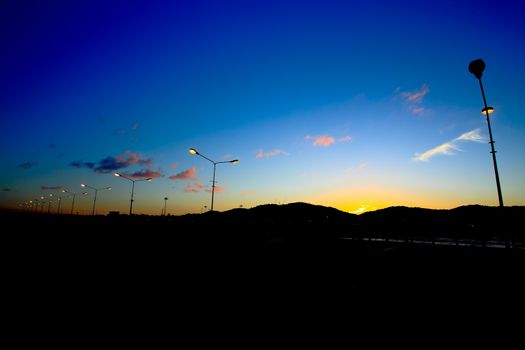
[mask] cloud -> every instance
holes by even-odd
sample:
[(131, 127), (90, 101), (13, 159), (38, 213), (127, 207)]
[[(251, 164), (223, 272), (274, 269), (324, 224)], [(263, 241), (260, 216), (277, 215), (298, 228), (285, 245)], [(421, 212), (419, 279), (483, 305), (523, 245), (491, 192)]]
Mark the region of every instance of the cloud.
[(409, 92), (405, 91), (401, 91), (400, 88), (396, 89), (396, 90), (403, 99), (407, 105), (408, 109), (411, 113), (421, 115), (428, 111), (423, 105), (423, 101), (425, 97), (430, 91), (430, 90), (427, 84), (423, 84), (421, 89)]
[(187, 184), (184, 190), (184, 192), (195, 193), (200, 192), (200, 191), (203, 187), (203, 185), (199, 183), (196, 183), (192, 184)]
[(169, 177), (169, 179), (176, 181), (177, 180), (195, 180), (196, 170), (195, 166), (191, 168), (187, 169), (175, 175)]
[(56, 149), (56, 144), (52, 143), (51, 142), (48, 146), (50, 147), (48, 148), (55, 149)]
[[(225, 186), (217, 185), (215, 187), (215, 193), (219, 193), (225, 190), (226, 188)], [(213, 192), (212, 191), (212, 189), (206, 189), (205, 191), (209, 193)]]
[(62, 189), (62, 186), (52, 186), (42, 185), (41, 188), (41, 190), (58, 190)]
[(337, 139), (333, 137), (328, 135), (314, 136), (309, 136), (309, 135), (304, 138), (307, 140), (313, 140), (312, 145), (316, 146), (327, 147), (328, 147), (335, 143), (341, 143), (353, 141), (351, 136), (345, 136)]
[(273, 157), (279, 155), (290, 155), (287, 152), (279, 149), (276, 149), (268, 152), (264, 152), (261, 148), (256, 155), (255, 157), (256, 159), (267, 158)]
[(162, 176), (162, 173), (160, 169), (153, 171), (153, 162), (152, 158), (145, 159), (142, 155), (129, 151), (127, 151), (114, 157), (110, 156), (104, 158), (97, 162), (73, 161), (68, 165), (79, 168), (85, 168), (92, 169), (95, 173), (105, 174), (115, 172), (135, 165), (144, 168), (134, 171), (129, 171), (123, 175), (134, 178), (139, 178), (150, 177), (154, 178)]
[(75, 161), (74, 161), (69, 164), (69, 165), (77, 168), (90, 168), (90, 169), (94, 168), (95, 164), (96, 163), (91, 162)]
[(5, 192), (8, 192), (12, 190), (9, 188), (3, 188), (4, 193)]
[(132, 173), (124, 173), (125, 176), (132, 178), (157, 178), (162, 176), (162, 172), (159, 168), (156, 172), (150, 169), (141, 169), (143, 170), (139, 170)]
[(462, 151), (457, 145), (458, 142), (463, 141), (467, 141), (480, 143), (485, 141), (483, 137), (480, 134), (480, 129), (474, 129), (476, 130), (469, 131), (450, 141), (442, 144), (421, 154), (416, 154), (413, 158), (413, 160), (418, 161), (428, 161), (432, 157), (439, 154), (448, 155), (455, 155), (454, 151)]
[(486, 141), (484, 139), (480, 134), (480, 129), (476, 129), (471, 131), (470, 131), (463, 134), (456, 138), (457, 141), (469, 141), (481, 143)]
[(177, 167), (177, 163), (172, 163), (170, 166), (171, 169), (176, 169)]
[(327, 147), (334, 143), (335, 143), (335, 139), (333, 137), (324, 135), (325, 136), (319, 136), (315, 138), (313, 144), (314, 146), (318, 146)]
[(37, 165), (37, 163), (35, 162), (34, 162), (29, 161), (22, 163), (18, 165), (18, 167), (23, 169), (26, 170), (31, 168)]
[(409, 107), (409, 109), (412, 113), (417, 114), (424, 114), (427, 110), (423, 107), (417, 107), (411, 106), (413, 107)]
[(136, 165), (145, 166), (149, 168), (153, 165), (151, 158), (147, 159), (143, 159), (139, 154), (133, 153), (127, 150), (124, 154), (113, 157), (109, 156), (99, 161), (97, 165), (94, 167), (94, 171), (98, 173), (110, 173), (119, 169), (127, 168), (132, 165)]
[(136, 122), (132, 124), (132, 130), (136, 130), (139, 129), (140, 125), (140, 124)]
[(403, 92), (399, 93), (404, 97), (407, 102), (414, 103), (422, 103), (424, 98), (430, 91), (430, 90), (427, 84), (423, 84), (422, 88), (420, 90), (416, 90), (411, 92)]

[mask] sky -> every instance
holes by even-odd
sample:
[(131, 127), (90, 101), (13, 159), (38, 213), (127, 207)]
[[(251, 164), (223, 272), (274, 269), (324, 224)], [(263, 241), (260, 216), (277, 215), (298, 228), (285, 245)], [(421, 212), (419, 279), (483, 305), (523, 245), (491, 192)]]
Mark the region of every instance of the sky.
[(71, 199), (59, 190), (89, 194), (76, 197), (74, 213), (91, 214), (95, 190), (80, 187), (81, 182), (95, 188), (113, 187), (111, 191), (98, 190), (96, 213), (129, 212), (132, 181), (113, 175), (116, 171), (136, 180), (152, 177), (153, 181), (135, 181), (133, 212), (160, 215), (165, 203), (167, 214), (199, 213), (210, 209), (213, 163), (187, 151), (191, 146), (216, 163), (237, 159), (239, 163), (217, 163), (214, 209), (220, 211), (271, 203), (309, 202), (356, 213), (397, 205), (446, 209), (468, 204), (497, 205), (498, 201), (486, 119), (481, 113), (483, 102), (477, 79), (468, 72), (468, 62), (481, 57), (487, 65), (482, 79), (488, 104), (495, 108), (490, 117), (505, 205), (525, 205), (525, 116), (520, 108), (525, 95), (525, 26), (521, 18), (525, 5), (519, 0), (473, 1), (287, 1), (197, 1), (6, 1), (0, 2), (0, 207), (20, 208), (28, 201), (53, 195), (51, 204), (44, 202), (44, 210), (57, 211), (57, 199), (61, 196), (62, 213), (70, 211)]

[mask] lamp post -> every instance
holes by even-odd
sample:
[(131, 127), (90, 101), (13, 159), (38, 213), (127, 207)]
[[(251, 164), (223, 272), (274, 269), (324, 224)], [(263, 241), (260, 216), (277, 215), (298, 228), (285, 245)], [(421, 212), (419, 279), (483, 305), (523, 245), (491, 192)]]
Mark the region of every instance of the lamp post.
[(48, 209), (47, 214), (50, 214), (51, 204), (52, 202), (51, 198), (53, 197), (53, 194), (49, 194), (49, 198), (50, 197), (48, 201)]
[(95, 207), (97, 198), (97, 194), (99, 190), (112, 190), (112, 187), (96, 188), (90, 186), (83, 183), (82, 182), (81, 187), (84, 187), (89, 188), (95, 191), (93, 206), (92, 211), (92, 216), (96, 215), (95, 214)]
[(201, 154), (194, 148), (189, 148), (189, 153), (194, 155), (198, 155), (207, 160), (213, 163), (213, 173), (212, 188), (212, 192), (211, 207), (210, 211), (213, 211), (214, 203), (214, 196), (215, 186), (216, 180), (215, 182), (216, 166), (217, 164), (228, 163), (236, 164), (240, 161), (237, 159), (232, 160), (228, 161), (222, 161), (218, 162), (214, 161), (207, 157)]
[(133, 179), (126, 176), (120, 173), (117, 172), (113, 174), (115, 175), (115, 176), (124, 178), (128, 180), (132, 181), (132, 187), (130, 205), (130, 209), (129, 214), (131, 217), (132, 213), (132, 210), (134, 198), (134, 188), (135, 182), (142, 181), (152, 181), (152, 178), (138, 179)]
[(496, 159), (496, 152), (494, 148), (494, 143), (492, 135), (491, 126), (489, 116), (494, 110), (494, 108), (487, 105), (485, 94), (481, 79), (483, 72), (485, 68), (485, 64), (482, 59), (478, 59), (471, 62), (470, 63), (468, 68), (470, 73), (474, 75), (478, 79), (483, 99), (484, 105), (482, 112), (486, 117), (489, 132), (491, 151), (493, 162), (496, 181), (499, 202), (499, 206), (502, 207), (504, 206), (503, 201), (498, 171)]
[(61, 202), (61, 198), (63, 198), (59, 196), (57, 200), (58, 201), (57, 214), (58, 215), (60, 214)]
[(163, 214), (165, 217), (166, 213), (166, 206), (168, 198), (169, 197), (164, 197), (164, 203), (165, 201), (164, 205)]
[(72, 196), (72, 201), (71, 210), (70, 214), (73, 215), (74, 206), (75, 202), (75, 196), (81, 194), (81, 195), (85, 195), (89, 194), (87, 192), (75, 193), (69, 191), (65, 189), (62, 189), (63, 194), (64, 193), (66, 193), (71, 196)]

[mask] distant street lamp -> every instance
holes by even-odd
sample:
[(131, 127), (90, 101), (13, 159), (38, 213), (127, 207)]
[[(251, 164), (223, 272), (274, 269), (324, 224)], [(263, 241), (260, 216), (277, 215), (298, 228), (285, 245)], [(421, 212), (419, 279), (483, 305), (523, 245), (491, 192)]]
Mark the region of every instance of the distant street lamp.
[(58, 215), (60, 214), (61, 202), (61, 198), (63, 198), (59, 196), (57, 200), (58, 201), (57, 214)]
[(89, 188), (95, 191), (93, 206), (92, 211), (92, 216), (96, 215), (95, 214), (95, 207), (97, 198), (97, 194), (99, 190), (112, 190), (112, 187), (96, 188), (90, 186), (83, 183), (82, 182), (81, 187), (84, 187)]
[(152, 181), (152, 179), (151, 177), (143, 179), (133, 179), (126, 176), (120, 173), (117, 172), (113, 174), (115, 175), (115, 176), (124, 178), (128, 180), (132, 181), (132, 187), (130, 205), (130, 209), (129, 214), (131, 217), (132, 213), (132, 210), (134, 198), (134, 188), (135, 182), (142, 181)]
[(74, 206), (75, 202), (75, 197), (80, 194), (85, 196), (85, 195), (89, 194), (87, 192), (75, 193), (69, 191), (65, 189), (62, 189), (61, 193), (62, 192), (72, 196), (72, 201), (71, 210), (70, 214), (73, 215)]
[(168, 198), (169, 197), (164, 197), (164, 202), (165, 200), (163, 213), (164, 217), (166, 214), (166, 206)]
[(482, 59), (478, 59), (471, 62), (470, 63), (468, 68), (470, 73), (471, 73), (477, 78), (479, 82), (484, 104), (485, 107), (482, 110), (482, 112), (486, 117), (489, 133), (491, 149), (495, 174), (498, 196), (499, 202), (499, 206), (502, 207), (504, 206), (503, 201), (500, 183), (497, 165), (496, 158), (496, 152), (494, 148), (494, 143), (492, 135), (491, 126), (489, 116), (494, 110), (494, 108), (487, 105), (485, 94), (481, 79), (483, 72), (485, 68), (485, 64)]
[(189, 153), (194, 155), (198, 155), (207, 160), (213, 163), (214, 166), (213, 169), (212, 192), (211, 207), (210, 211), (213, 211), (214, 203), (214, 196), (215, 186), (216, 180), (215, 182), (216, 166), (217, 164), (228, 163), (236, 164), (240, 161), (237, 159), (226, 161), (216, 162), (205, 156), (199, 153), (196, 149), (190, 147), (189, 152)]
[(50, 214), (51, 205), (52, 201), (51, 199), (53, 196), (53, 194), (49, 194), (50, 199), (48, 201), (48, 209), (47, 213)]

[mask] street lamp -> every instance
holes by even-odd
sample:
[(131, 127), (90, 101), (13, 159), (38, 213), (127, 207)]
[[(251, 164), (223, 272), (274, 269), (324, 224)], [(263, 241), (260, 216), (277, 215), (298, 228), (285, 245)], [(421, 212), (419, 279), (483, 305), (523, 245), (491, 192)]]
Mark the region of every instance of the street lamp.
[(47, 213), (50, 214), (51, 205), (52, 201), (51, 199), (53, 196), (53, 194), (49, 194), (50, 199), (48, 201), (48, 209)]
[(489, 133), (491, 149), (495, 174), (498, 196), (499, 202), (499, 206), (502, 207), (504, 206), (503, 201), (500, 183), (497, 165), (496, 158), (496, 152), (494, 148), (494, 143), (492, 135), (491, 126), (489, 116), (489, 114), (493, 113), (494, 109), (493, 107), (488, 107), (481, 78), (486, 65), (482, 59), (478, 59), (471, 62), (470, 63), (468, 68), (470, 73), (474, 75), (478, 79), (483, 99), (484, 105), (485, 106), (482, 110), (482, 112), (486, 117)]
[(165, 216), (166, 214), (166, 206), (168, 198), (169, 197), (164, 197), (165, 204), (164, 205), (163, 215)]
[(75, 197), (80, 194), (85, 196), (85, 195), (89, 194), (86, 192), (76, 193), (68, 191), (69, 190), (64, 189), (63, 188), (61, 192), (66, 193), (71, 196), (72, 196), (72, 201), (71, 210), (70, 214), (73, 215), (74, 206), (75, 202)]
[(82, 182), (81, 187), (84, 187), (89, 188), (95, 191), (93, 206), (92, 211), (92, 216), (96, 215), (95, 214), (95, 207), (97, 198), (97, 194), (99, 190), (112, 190), (112, 187), (96, 188), (90, 186), (83, 183)]
[(58, 200), (57, 215), (61, 214), (60, 213), (61, 203), (61, 198), (63, 197), (58, 196), (57, 202)]
[(130, 208), (129, 214), (131, 217), (132, 213), (132, 209), (134, 198), (133, 200), (134, 194), (134, 188), (135, 182), (142, 181), (152, 181), (152, 178), (138, 179), (133, 179), (126, 176), (120, 173), (117, 172), (113, 174), (115, 175), (115, 176), (124, 178), (128, 180), (132, 181), (132, 189), (131, 193)]
[(215, 186), (216, 180), (215, 182), (216, 166), (217, 164), (228, 163), (236, 164), (240, 161), (237, 159), (232, 160), (228, 161), (224, 161), (216, 162), (205, 156), (199, 153), (196, 149), (190, 147), (189, 152), (189, 153), (193, 155), (198, 155), (207, 160), (213, 163), (214, 166), (213, 169), (212, 192), (211, 207), (210, 211), (213, 211), (214, 201), (214, 196)]

